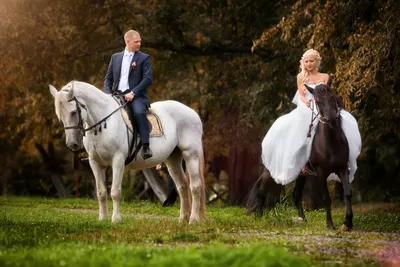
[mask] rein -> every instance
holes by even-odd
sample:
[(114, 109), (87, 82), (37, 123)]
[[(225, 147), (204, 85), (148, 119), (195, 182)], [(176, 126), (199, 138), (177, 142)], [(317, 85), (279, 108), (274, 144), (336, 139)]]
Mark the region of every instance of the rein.
[[(71, 99), (67, 101), (70, 102), (75, 101), (77, 109), (78, 117), (79, 118), (78, 125), (74, 126), (64, 127), (65, 130), (72, 129), (77, 129), (82, 131), (85, 137), (85, 132), (95, 128), (94, 134), (97, 135), (97, 127), (99, 125), (98, 131), (101, 132), (103, 127), (101, 125), (104, 121), (104, 130), (107, 126), (106, 120), (110, 117), (115, 113), (126, 106), (129, 102), (122, 104), (116, 109), (109, 114), (93, 125), (87, 128), (83, 128), (83, 119), (81, 113), (81, 107), (87, 111), (86, 105), (82, 104), (75, 96)], [(137, 142), (136, 134), (137, 136), (136, 128), (134, 127), (133, 135), (133, 139), (129, 147), (129, 151), (128, 156), (125, 161), (125, 165), (129, 164), (133, 159), (135, 159), (142, 145), (142, 141)], [(129, 143), (129, 136), (128, 132), (129, 130), (128, 126), (126, 126), (127, 131), (128, 145)], [(132, 149), (135, 147), (135, 150)]]
[(83, 123), (83, 121), (81, 113), (81, 108), (85, 109), (87, 112), (86, 105), (82, 104), (75, 96), (71, 99), (67, 101), (70, 102), (75, 101), (77, 107), (78, 119), (79, 117), (78, 125), (74, 126), (64, 127), (65, 130), (72, 129), (79, 129), (83, 132), (83, 136), (85, 136), (85, 132), (95, 128), (95, 135), (97, 135), (97, 131), (96, 127), (100, 124), (99, 131), (100, 133), (102, 129), (101, 123), (105, 122), (104, 123), (104, 127), (106, 130), (107, 126), (106, 120), (119, 110), (127, 105), (128, 102), (120, 106), (105, 117), (93, 125), (87, 128), (84, 128)]
[(314, 108), (314, 101), (312, 100), (310, 100), (310, 104), (309, 108), (310, 108), (312, 112), (311, 117), (311, 121), (309, 127), (309, 129), (307, 135), (308, 138), (311, 137), (311, 130), (313, 126), (313, 123), (316, 118), (319, 118), (319, 122), (320, 121), (323, 123), (327, 123), (323, 121), (322, 121), (319, 115), (320, 112), (318, 110), (318, 113), (315, 113)]

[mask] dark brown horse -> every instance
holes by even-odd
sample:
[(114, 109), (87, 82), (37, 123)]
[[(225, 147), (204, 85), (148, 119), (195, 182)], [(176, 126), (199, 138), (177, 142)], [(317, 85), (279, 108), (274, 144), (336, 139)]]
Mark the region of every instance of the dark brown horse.
[[(339, 178), (343, 186), (347, 210), (346, 211), (346, 218), (342, 227), (343, 230), (350, 230), (353, 225), (352, 220), (353, 216), (351, 200), (352, 196), (352, 186), (349, 180), (349, 171), (348, 167), (349, 157), (349, 148), (347, 140), (341, 126), (341, 114), (340, 116), (341, 103), (340, 99), (334, 94), (328, 85), (322, 84), (313, 89), (307, 86), (306, 87), (314, 95), (314, 99), (318, 112), (317, 117), (319, 121), (313, 141), (309, 162), (314, 169), (317, 175), (316, 179), (323, 189), (323, 200), (327, 213), (326, 222), (328, 228), (334, 228), (331, 213), (331, 200), (328, 189), (327, 179), (330, 174), (335, 173)], [(262, 216), (265, 206), (269, 204), (271, 198), (268, 193), (271, 187), (271, 184), (275, 184), (269, 172), (266, 168), (263, 173), (257, 181), (251, 190), (247, 204), (249, 213), (254, 212), (258, 216)], [(296, 207), (301, 218), (305, 221), (305, 217), (302, 204), (302, 194), (305, 182), (305, 177), (301, 175), (297, 178), (293, 195)]]

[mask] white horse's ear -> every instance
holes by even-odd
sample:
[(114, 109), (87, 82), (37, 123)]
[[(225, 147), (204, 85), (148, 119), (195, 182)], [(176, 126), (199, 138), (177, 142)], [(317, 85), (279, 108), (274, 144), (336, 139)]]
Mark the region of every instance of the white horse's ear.
[(56, 95), (58, 91), (57, 90), (54, 86), (50, 85), (49, 84), (50, 93), (54, 96), (52, 97), (56, 97)]
[(74, 83), (71, 83), (72, 85), (67, 94), (67, 99), (69, 100), (73, 98), (74, 94)]

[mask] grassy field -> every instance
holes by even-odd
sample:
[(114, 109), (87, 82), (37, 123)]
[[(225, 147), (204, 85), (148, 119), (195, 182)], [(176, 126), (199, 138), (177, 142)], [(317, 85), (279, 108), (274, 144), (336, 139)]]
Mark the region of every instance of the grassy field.
[[(206, 221), (196, 225), (178, 224), (179, 205), (163, 209), (160, 204), (145, 202), (126, 202), (121, 204), (122, 223), (112, 225), (111, 218), (105, 221), (98, 221), (98, 201), (88, 199), (68, 200), (33, 198), (0, 198), (0, 266), (303, 266), (340, 265), (400, 266), (400, 206), (395, 204), (361, 204), (354, 207), (354, 230), (345, 234), (336, 230), (327, 230), (325, 226), (325, 211), (306, 212), (308, 223), (299, 223), (292, 219), (296, 214), (295, 208), (282, 204), (259, 220), (251, 216), (246, 216), (244, 208), (216, 206), (207, 206)], [(339, 227), (344, 219), (344, 206), (333, 210), (334, 225)]]

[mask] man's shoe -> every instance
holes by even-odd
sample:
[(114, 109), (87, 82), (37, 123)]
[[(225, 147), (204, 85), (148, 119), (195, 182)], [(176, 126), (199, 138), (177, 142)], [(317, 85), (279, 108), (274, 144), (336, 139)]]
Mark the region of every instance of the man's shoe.
[(148, 159), (148, 158), (152, 157), (152, 152), (150, 148), (149, 147), (149, 146), (144, 145), (143, 148), (142, 155), (144, 160)]

